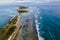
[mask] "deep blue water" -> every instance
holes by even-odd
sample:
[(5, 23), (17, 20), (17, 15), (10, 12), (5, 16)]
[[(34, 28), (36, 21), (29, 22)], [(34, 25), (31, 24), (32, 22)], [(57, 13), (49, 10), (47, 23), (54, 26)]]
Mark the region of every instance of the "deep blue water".
[(37, 6), (39, 9), (37, 14), (36, 12), (37, 17), (36, 15), (37, 19), (36, 17), (37, 21), (37, 22), (39, 34), (41, 36), (39, 40), (60, 40), (60, 11), (59, 13), (60, 9), (60, 5), (54, 5), (56, 4), (51, 5), (53, 4), (48, 5), (50, 4), (46, 5), (48, 4), (44, 5), (40, 4), (42, 5)]
[[(44, 40), (60, 40), (60, 6), (58, 5), (54, 6), (56, 5), (48, 5), (50, 4), (47, 5), (43, 4), (45, 5), (41, 4), (34, 4), (30, 3), (32, 4), (28, 3), (24, 4), (23, 2), (23, 4), (27, 6), (36, 7), (36, 10), (33, 8), (35, 11), (33, 13), (37, 15), (38, 16), (37, 19), (38, 24), (39, 22), (38, 26), (39, 30), (38, 29), (40, 37), (44, 38)], [(13, 15), (17, 15), (17, 11), (16, 10), (19, 5), (3, 5), (5, 6), (0, 6), (0, 28), (1, 28), (11, 19)], [(42, 38), (41, 40), (43, 40)], [(37, 14), (37, 12), (38, 12), (38, 13)]]
[(54, 15), (52, 15), (53, 13), (47, 10), (42, 10), (38, 16), (39, 18), (38, 19), (38, 23), (41, 23), (39, 24), (39, 28), (40, 36), (41, 36), (46, 40), (60, 40), (60, 18), (58, 18)]

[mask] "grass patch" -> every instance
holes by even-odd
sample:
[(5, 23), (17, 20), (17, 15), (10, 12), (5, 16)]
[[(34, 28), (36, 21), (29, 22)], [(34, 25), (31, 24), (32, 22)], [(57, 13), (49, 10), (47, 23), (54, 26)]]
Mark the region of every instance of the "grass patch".
[(12, 20), (8, 22), (8, 23), (5, 27), (1, 28), (0, 29), (0, 40), (8, 40), (9, 36), (13, 33), (16, 27), (16, 26), (13, 25), (16, 24), (17, 20), (18, 22), (18, 16), (15, 16)]
[(5, 35), (1, 38), (0, 39), (1, 40), (8, 40), (9, 36), (12, 35), (12, 34), (14, 31), (16, 27), (17, 26), (12, 26), (8, 31), (6, 34), (7, 35)]
[(9, 20), (9, 24), (16, 24), (16, 23), (18, 20), (18, 16), (15, 16), (10, 22)]

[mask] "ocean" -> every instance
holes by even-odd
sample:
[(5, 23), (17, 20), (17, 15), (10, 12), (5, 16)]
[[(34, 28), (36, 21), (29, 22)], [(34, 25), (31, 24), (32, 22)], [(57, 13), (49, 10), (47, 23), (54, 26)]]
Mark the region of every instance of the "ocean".
[(17, 14), (17, 12), (15, 10), (17, 9), (9, 5), (0, 5), (0, 28), (3, 28), (10, 20), (13, 16)]
[[(4, 27), (4, 25), (6, 25), (10, 19), (15, 15), (19, 14), (17, 13), (17, 8), (19, 5), (25, 5), (29, 7), (33, 7), (32, 9), (34, 10), (33, 12), (35, 16), (36, 20), (35, 21), (36, 22), (36, 28), (37, 28), (38, 36), (39, 37), (39, 40), (60, 40), (60, 12), (59, 12), (60, 10), (59, 9), (60, 9), (60, 5), (54, 5), (54, 4), (52, 5), (52, 4), (39, 4), (38, 3), (36, 4), (36, 3), (23, 3), (18, 5), (18, 4), (15, 5), (15, 4), (12, 5), (11, 3), (10, 5), (0, 5), (0, 28)], [(34, 8), (34, 7), (36, 7)], [(35, 9), (35, 8), (37, 8)]]
[[(45, 10), (43, 10), (39, 13), (41, 14), (35, 14), (38, 15), (37, 20), (36, 18), (38, 27), (39, 34), (42, 38), (44, 40), (58, 40), (56, 39), (60, 40), (60, 18), (58, 18), (54, 15), (52, 15), (53, 13), (47, 10), (48, 11)], [(41, 38), (40, 37), (40, 39), (41, 39)]]

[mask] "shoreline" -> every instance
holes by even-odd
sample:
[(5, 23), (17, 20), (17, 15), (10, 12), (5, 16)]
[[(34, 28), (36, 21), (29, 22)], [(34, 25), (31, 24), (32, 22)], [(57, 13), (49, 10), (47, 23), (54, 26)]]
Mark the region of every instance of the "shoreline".
[[(9, 21), (11, 21), (16, 15), (12, 17)], [(3, 27), (4, 29), (6, 25), (7, 26), (9, 23), (10, 22), (6, 23), (7, 24)]]
[[(11, 20), (0, 30), (0, 34), (1, 38), (0, 36), (1, 40), (5, 39), (6, 40), (12, 35), (12, 34), (17, 27), (15, 24), (17, 23), (17, 20), (18, 16), (16, 14), (15, 16), (11, 18)], [(3, 31), (4, 31), (4, 32), (3, 33)], [(8, 38), (7, 39), (7, 37), (8, 37)]]
[(18, 33), (21, 27), (21, 24), (19, 23), (20, 19), (18, 17), (18, 20), (16, 24), (15, 24), (17, 28), (15, 30), (12, 34), (8, 39), (9, 40), (17, 40), (14, 38), (17, 38)]
[(44, 38), (40, 36), (39, 31), (39, 27), (38, 22), (35, 16), (35, 21), (36, 27), (38, 38), (38, 40), (44, 40)]
[[(20, 29), (17, 39), (18, 40), (29, 40), (27, 39), (31, 40), (29, 39), (34, 40), (38, 40), (38, 37), (36, 27), (34, 20), (34, 19), (33, 15), (31, 20), (31, 17), (27, 23), (27, 21), (28, 19), (25, 20), (22, 26), (22, 29)], [(27, 25), (28, 25), (28, 26), (27, 27)]]

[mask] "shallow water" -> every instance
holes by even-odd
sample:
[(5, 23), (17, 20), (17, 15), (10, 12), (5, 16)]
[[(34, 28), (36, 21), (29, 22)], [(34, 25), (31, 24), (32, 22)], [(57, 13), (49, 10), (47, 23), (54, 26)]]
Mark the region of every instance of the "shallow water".
[[(60, 7), (60, 6), (57, 6), (57, 7), (51, 6), (51, 5), (48, 6), (48, 5), (42, 5), (42, 4), (40, 5), (40, 4), (30, 4), (30, 3), (27, 3), (25, 4), (23, 3), (24, 5), (26, 5), (30, 7), (30, 6), (33, 7), (32, 9), (34, 10), (33, 12), (36, 18), (36, 21), (38, 26), (37, 31), (38, 30), (39, 35), (38, 35), (40, 39), (39, 40), (60, 40), (60, 13), (59, 12), (60, 11), (58, 7)], [(2, 28), (11, 18), (13, 15), (17, 15), (17, 12), (16, 9), (18, 7), (18, 5), (9, 6), (8, 4), (7, 6), (4, 7), (0, 7), (1, 9), (0, 9), (0, 28)], [(21, 16), (21, 18), (25, 16)], [(25, 18), (29, 18), (27, 16)], [(34, 7), (36, 7), (34, 8)], [(35, 9), (36, 8), (36, 10)], [(52, 9), (54, 9), (52, 10)]]
[(0, 16), (0, 28), (4, 27), (4, 25), (6, 25), (12, 17), (6, 16)]
[(13, 16), (17, 14), (16, 9), (17, 8), (12, 7), (8, 7), (9, 5), (5, 7), (6, 6), (3, 6), (1, 7), (0, 5), (0, 28), (1, 28), (5, 26)]

